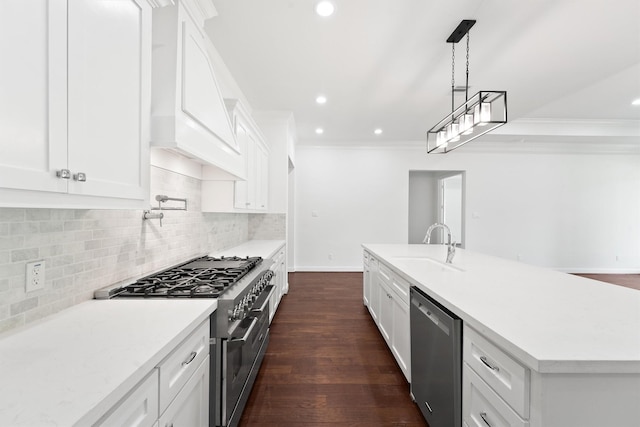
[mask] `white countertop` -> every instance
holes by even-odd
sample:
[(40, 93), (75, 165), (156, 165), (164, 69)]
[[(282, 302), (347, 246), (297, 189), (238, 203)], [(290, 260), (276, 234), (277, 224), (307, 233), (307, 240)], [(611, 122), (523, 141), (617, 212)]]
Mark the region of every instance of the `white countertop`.
[(640, 373), (640, 291), (468, 251), (457, 249), (452, 265), (464, 271), (459, 271), (419, 258), (430, 257), (444, 263), (447, 248), (443, 245), (363, 244), (365, 249), (376, 256), (461, 318), (466, 323), (493, 341), (532, 369), (542, 373)]
[(79, 304), (32, 325), (3, 336), (0, 340), (0, 426), (57, 426), (90, 425), (123, 397), (197, 326), (207, 319), (217, 306), (217, 300), (203, 299), (193, 300), (157, 299), (133, 300), (122, 299), (118, 300), (94, 300)]
[(244, 257), (248, 256), (250, 257), (259, 256), (265, 259), (269, 259), (273, 258), (281, 247), (285, 245), (285, 240), (250, 240), (237, 246), (210, 254), (212, 256), (220, 257), (221, 256), (233, 256)]

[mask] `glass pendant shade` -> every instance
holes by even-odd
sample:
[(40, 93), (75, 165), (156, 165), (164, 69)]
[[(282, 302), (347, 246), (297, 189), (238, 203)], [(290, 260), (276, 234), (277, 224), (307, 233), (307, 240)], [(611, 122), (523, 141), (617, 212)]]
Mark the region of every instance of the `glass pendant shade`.
[(492, 104), (483, 102), (479, 105), (480, 109), (479, 125), (484, 126), (491, 121), (491, 105)]
[(468, 110), (463, 116), (461, 122), (462, 122), (461, 129), (460, 129), (463, 135), (467, 135), (473, 132), (473, 129), (472, 131), (474, 117), (473, 113), (469, 113)]
[(470, 98), (463, 104), (443, 119), (427, 132), (427, 153), (445, 153), (463, 145), (470, 141), (479, 137), (506, 123), (507, 119), (506, 91), (480, 91)]

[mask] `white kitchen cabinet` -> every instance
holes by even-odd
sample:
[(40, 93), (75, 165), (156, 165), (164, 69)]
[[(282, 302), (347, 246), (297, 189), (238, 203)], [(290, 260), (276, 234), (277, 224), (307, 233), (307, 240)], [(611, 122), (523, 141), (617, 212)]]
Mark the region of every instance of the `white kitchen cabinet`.
[(146, 0), (117, 0), (110, 2), (95, 0), (77, 2), (12, 0), (1, 3), (0, 22), (4, 37), (0, 37), (0, 51), (4, 66), (0, 68), (0, 144), (2, 148), (0, 159), (0, 206), (30, 206), (136, 208), (144, 206), (148, 191), (148, 158), (151, 56), (151, 7)]
[(410, 316), (408, 300), (409, 283), (395, 274), (388, 266), (377, 261), (371, 254), (367, 254), (368, 258), (368, 264), (365, 268), (363, 291), (368, 293), (368, 308), (381, 333), (403, 373), (406, 379), (410, 382), (411, 378), (410, 359)]
[(489, 425), (493, 427), (529, 427), (529, 422), (519, 417), (517, 413), (505, 403), (503, 399), (483, 381), (477, 373), (466, 364), (463, 364), (463, 413), (464, 423), (471, 427), (485, 427)]
[(244, 178), (244, 157), (239, 148), (216, 78), (211, 53), (213, 48), (203, 29), (204, 21), (216, 15), (212, 2), (208, 0), (177, 0), (169, 5), (153, 10), (153, 66), (151, 133), (151, 145), (175, 151), (212, 168), (218, 173), (231, 179)]
[[(410, 358), (410, 310), (408, 302), (404, 300), (397, 294), (392, 293), (391, 301), (393, 306), (392, 311), (392, 315), (393, 321), (390, 336), (391, 340), (390, 347), (398, 364), (402, 370), (405, 377), (409, 382), (411, 381)], [(409, 283), (402, 280), (394, 275), (394, 287), (397, 287), (399, 283), (404, 287), (405, 285), (408, 295), (409, 287)]]
[(363, 257), (363, 303), (367, 308), (369, 305), (371, 284), (371, 280), (370, 261), (371, 258), (369, 253), (365, 251)]
[(122, 402), (118, 404), (111, 410), (99, 421), (93, 427), (150, 427), (155, 426), (159, 416), (159, 406), (158, 395), (159, 391), (158, 380), (158, 369), (153, 369), (149, 375), (144, 379), (126, 396)]
[(471, 427), (481, 426), (486, 423), (496, 427), (529, 427), (530, 377), (530, 371), (502, 350), (473, 329), (465, 325), (463, 332), (463, 419)]
[(200, 324), (183, 340), (141, 381), (119, 402), (105, 413), (95, 425), (101, 427), (152, 427), (159, 421), (159, 426), (166, 427), (172, 426), (207, 427), (209, 420), (209, 347), (210, 323), (208, 319)]
[(189, 380), (202, 361), (206, 358), (209, 353), (209, 345), (210, 329), (209, 322), (205, 322), (199, 327), (186, 339), (166, 358), (159, 364), (160, 398), (160, 411), (163, 412)]
[(370, 255), (369, 272), (370, 270), (369, 303), (368, 308), (371, 315), (373, 319), (377, 325), (378, 321), (380, 308), (380, 301), (379, 268), (379, 264), (378, 260), (374, 257)]
[(276, 251), (276, 254), (273, 258), (273, 264), (271, 268), (274, 272), (274, 276), (271, 282), (274, 284), (274, 288), (271, 294), (270, 305), (270, 323), (276, 312), (282, 298), (287, 292), (287, 283), (286, 258), (286, 246), (283, 245), (281, 248)]
[(244, 105), (238, 99), (226, 99), (225, 103), (230, 115), (233, 126), (233, 130), (243, 162), (242, 173), (235, 177), (218, 173), (217, 171), (204, 168), (203, 172), (202, 195), (202, 210), (206, 212), (265, 212), (268, 208), (269, 168), (269, 149), (262, 133)]
[(201, 361), (200, 365), (164, 412), (160, 417), (159, 422), (159, 427), (209, 427), (209, 382), (210, 356), (207, 355), (205, 359)]

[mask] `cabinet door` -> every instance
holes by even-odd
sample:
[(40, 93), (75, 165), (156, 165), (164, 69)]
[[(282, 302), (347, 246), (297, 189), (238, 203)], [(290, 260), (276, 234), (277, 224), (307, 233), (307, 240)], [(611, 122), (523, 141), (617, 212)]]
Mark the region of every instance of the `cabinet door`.
[(266, 210), (267, 208), (269, 175), (268, 164), (268, 153), (262, 146), (258, 144), (256, 150), (257, 157), (256, 178), (256, 209), (261, 210)]
[(368, 253), (365, 252), (363, 260), (363, 302), (365, 306), (369, 307), (370, 293), (371, 280), (370, 261), (370, 257)]
[(150, 111), (151, 10), (146, 0), (84, 0), (69, 2), (68, 19), (68, 167), (73, 174), (81, 172), (86, 174), (86, 182), (69, 180), (69, 191), (73, 193), (145, 200), (145, 187), (149, 137), (148, 122)]
[(249, 138), (247, 129), (238, 119), (236, 122), (236, 138), (239, 145), (239, 149), (244, 153), (245, 159), (244, 174), (247, 179), (235, 181), (234, 190), (234, 207), (237, 209), (247, 209), (249, 204), (248, 186), (249, 188), (248, 179), (248, 162)]
[(393, 305), (391, 339), (391, 349), (399, 365), (408, 381), (411, 382), (410, 371), (410, 315), (409, 306), (397, 296), (392, 294), (391, 301)]
[(380, 306), (380, 289), (378, 274), (378, 263), (375, 258), (371, 258), (370, 263), (370, 302), (368, 307), (371, 315), (375, 322), (378, 323), (379, 312)]
[(209, 372), (210, 356), (207, 356), (160, 418), (159, 423), (160, 427), (178, 427), (182, 426), (195, 427), (208, 427), (209, 423)]
[(390, 291), (383, 285), (379, 286), (380, 300), (379, 321), (378, 326), (384, 338), (391, 347), (391, 336), (393, 325), (393, 298)]
[(66, 31), (67, 19), (66, 2), (34, 0), (1, 0), (0, 5), (0, 26), (5, 36), (0, 38), (0, 57), (2, 61), (0, 68), (0, 187), (6, 188), (63, 192), (67, 192), (67, 179), (56, 179), (56, 170), (66, 168), (67, 161), (66, 142), (67, 99), (66, 86)]

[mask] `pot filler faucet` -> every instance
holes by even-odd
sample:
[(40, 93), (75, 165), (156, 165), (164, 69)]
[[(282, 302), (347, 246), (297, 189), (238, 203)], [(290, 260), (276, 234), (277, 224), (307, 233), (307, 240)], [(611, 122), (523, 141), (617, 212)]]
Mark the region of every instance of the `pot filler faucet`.
[(441, 228), (447, 232), (448, 239), (447, 248), (447, 252), (446, 263), (452, 263), (453, 258), (455, 255), (455, 242), (452, 242), (452, 237), (451, 232), (449, 228), (446, 224), (442, 223), (434, 223), (429, 227), (423, 240), (423, 244), (430, 244), (431, 235), (434, 230), (438, 228)]

